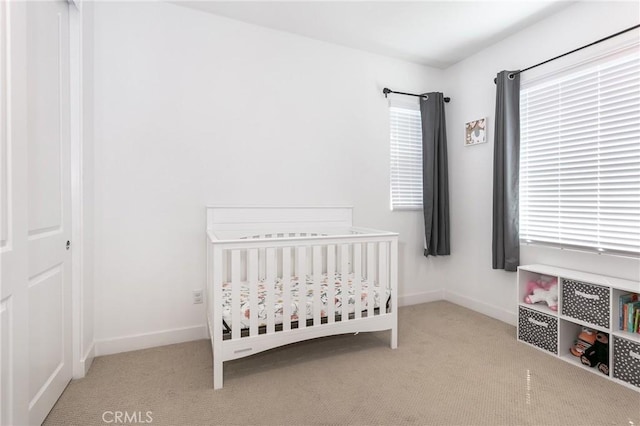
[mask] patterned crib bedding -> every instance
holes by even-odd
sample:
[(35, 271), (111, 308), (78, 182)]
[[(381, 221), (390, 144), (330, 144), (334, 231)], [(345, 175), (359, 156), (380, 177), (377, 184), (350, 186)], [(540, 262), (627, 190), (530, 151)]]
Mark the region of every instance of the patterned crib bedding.
[[(353, 274), (349, 274), (346, 285), (343, 285), (340, 274), (336, 274), (334, 289), (335, 294), (334, 301), (334, 311), (338, 314), (342, 313), (343, 298), (347, 297), (348, 313), (351, 314), (355, 312), (355, 288)], [(242, 282), (240, 292), (241, 327), (247, 329), (250, 325), (250, 310), (249, 287), (248, 282)], [(301, 287), (299, 278), (295, 276), (290, 280), (291, 294), (291, 321), (296, 321), (300, 318), (299, 298)], [(267, 321), (266, 296), (266, 287), (263, 279), (258, 282), (258, 327), (266, 326)], [(232, 283), (223, 283), (223, 319), (226, 326), (233, 327), (232, 322), (231, 304), (232, 296)], [(283, 316), (283, 282), (281, 278), (276, 278), (274, 293), (275, 305), (275, 324), (282, 324)], [(306, 319), (313, 319), (314, 312), (313, 305), (313, 277), (307, 276), (303, 290), (306, 294)], [(324, 273), (321, 278), (321, 316), (326, 317), (328, 312), (327, 301), (328, 277)], [(364, 312), (368, 307), (368, 294), (370, 290), (370, 284), (363, 278), (361, 284), (361, 308)], [(374, 300), (374, 309), (380, 307), (380, 297), (378, 284), (373, 282)], [(387, 287), (383, 296), (382, 306), (386, 306), (390, 292)]]

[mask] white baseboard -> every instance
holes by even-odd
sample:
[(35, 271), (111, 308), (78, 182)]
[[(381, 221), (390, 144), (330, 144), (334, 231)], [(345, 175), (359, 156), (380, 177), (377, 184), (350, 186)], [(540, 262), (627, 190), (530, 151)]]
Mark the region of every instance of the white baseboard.
[(74, 363), (73, 374), (73, 379), (81, 379), (85, 377), (92, 363), (95, 356), (95, 344), (92, 342), (90, 346), (80, 358), (77, 362), (77, 364)]
[(515, 326), (517, 323), (517, 316), (515, 312), (511, 312), (490, 304), (484, 303), (448, 290), (444, 290), (444, 300), (467, 308), (491, 317), (504, 322)]
[(95, 342), (95, 356), (99, 356), (131, 351), (172, 344), (208, 338), (207, 326), (203, 324), (195, 326), (179, 328), (116, 338), (99, 340)]
[(90, 368), (95, 357), (95, 343), (94, 341), (89, 347), (81, 361), (80, 360), (85, 375), (87, 374)]
[(432, 290), (434, 291), (423, 292), (410, 294), (408, 295), (398, 296), (398, 304), (400, 307), (436, 301), (444, 299), (444, 294), (443, 290)]

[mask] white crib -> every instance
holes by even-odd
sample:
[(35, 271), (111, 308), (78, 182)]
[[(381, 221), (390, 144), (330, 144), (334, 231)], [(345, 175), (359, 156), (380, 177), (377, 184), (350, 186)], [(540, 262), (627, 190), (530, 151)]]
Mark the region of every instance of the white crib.
[(213, 369), (214, 389), (223, 387), (223, 362), (243, 357), (287, 344), (330, 335), (371, 331), (391, 330), (390, 347), (397, 348), (397, 233), (352, 227), (352, 209), (341, 207), (207, 207), (207, 279), (206, 306), (213, 353)]

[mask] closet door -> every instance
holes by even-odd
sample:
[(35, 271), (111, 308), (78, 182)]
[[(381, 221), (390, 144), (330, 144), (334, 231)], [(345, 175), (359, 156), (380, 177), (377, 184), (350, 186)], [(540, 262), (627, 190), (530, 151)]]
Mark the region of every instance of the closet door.
[(0, 293), (0, 424), (41, 424), (70, 380), (72, 373), (71, 333), (70, 252), (66, 245), (70, 237), (69, 68), (69, 5), (64, 1), (46, 2), (0, 2), (2, 60), (0, 82), (2, 86), (0, 141), (0, 193), (2, 204), (0, 210), (0, 251), (2, 266)]
[(24, 424), (28, 423), (28, 362), (28, 352), (27, 249), (27, 178), (26, 67), (26, 3), (0, 1), (0, 277), (0, 425)]
[(70, 238), (71, 232), (70, 207), (69, 40), (69, 4), (65, 1), (27, 2), (27, 112), (28, 134), (28, 216), (27, 231), (28, 271), (29, 385), (29, 423), (38, 424), (42, 422), (72, 377), (71, 328), (71, 295)]

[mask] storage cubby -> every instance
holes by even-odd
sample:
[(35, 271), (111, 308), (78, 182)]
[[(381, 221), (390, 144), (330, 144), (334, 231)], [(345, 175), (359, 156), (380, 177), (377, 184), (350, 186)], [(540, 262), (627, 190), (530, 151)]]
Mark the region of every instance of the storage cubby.
[[(574, 345), (578, 336), (583, 330), (585, 327), (597, 332), (605, 333), (609, 341), (609, 351), (611, 344), (611, 337), (609, 333), (604, 330), (592, 327), (579, 323), (574, 320), (560, 319), (559, 343), (558, 344), (559, 351), (558, 355), (563, 360), (576, 365), (582, 368), (603, 374), (605, 374), (594, 368), (583, 364), (580, 358), (572, 354), (570, 350)], [(610, 372), (604, 375), (610, 376)], [(607, 365), (611, 366), (610, 361)]]
[[(610, 379), (615, 382), (640, 392), (640, 334), (621, 328), (620, 317), (623, 308), (620, 297), (629, 294), (640, 294), (640, 282), (544, 265), (526, 265), (519, 267), (517, 280), (518, 314), (517, 336), (518, 340), (558, 357), (568, 363)], [(603, 367), (607, 374), (597, 368), (584, 365), (578, 357), (569, 352), (584, 327), (603, 334), (608, 340), (608, 349), (604, 358), (608, 364), (608, 369)], [(557, 290), (546, 284), (550, 291), (544, 301), (532, 304), (524, 302), (531, 282), (549, 283), (557, 279)], [(546, 302), (553, 300), (551, 291), (557, 291), (557, 310), (549, 308)]]
[(633, 385), (640, 388), (640, 343), (634, 342), (614, 335), (613, 357), (614, 357), (614, 371), (613, 376), (617, 379)]
[(625, 291), (618, 289), (614, 289), (612, 295), (612, 328), (618, 335), (629, 340), (640, 343), (640, 334), (632, 332), (628, 330), (624, 330), (622, 325), (620, 323), (620, 319), (623, 311), (623, 307), (620, 301), (622, 296), (635, 295), (639, 302), (640, 300), (640, 290), (636, 292)]
[(558, 354), (558, 321), (556, 317), (530, 309), (519, 307), (518, 339), (554, 354)]
[(587, 283), (580, 281), (562, 278), (561, 285), (562, 315), (567, 317), (576, 319), (586, 324), (591, 324), (597, 327), (609, 328), (611, 315), (610, 308), (610, 288)]

